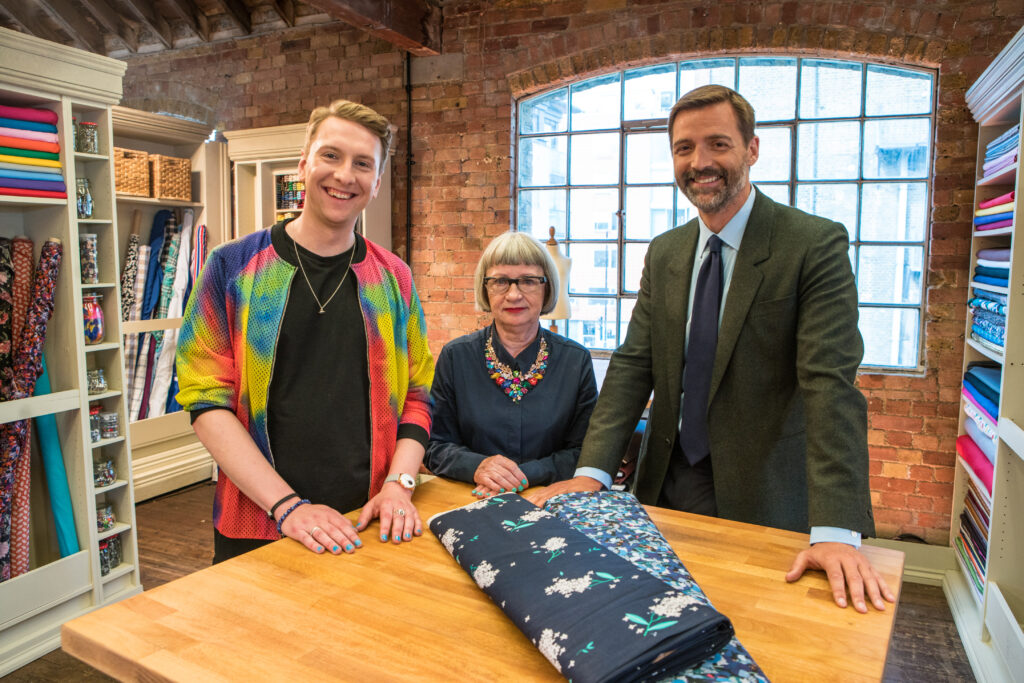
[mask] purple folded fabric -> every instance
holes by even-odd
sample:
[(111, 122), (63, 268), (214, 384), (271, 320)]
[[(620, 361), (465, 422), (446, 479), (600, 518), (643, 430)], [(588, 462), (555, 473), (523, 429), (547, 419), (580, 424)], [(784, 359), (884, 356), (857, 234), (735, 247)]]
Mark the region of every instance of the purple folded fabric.
[(984, 260), (1002, 262), (1009, 262), (1011, 257), (1011, 252), (1010, 248), (989, 248), (979, 250), (976, 257), (980, 260)]
[(0, 117), (43, 123), (56, 124), (58, 120), (57, 114), (51, 110), (12, 106), (0, 105)]
[(56, 192), (66, 192), (66, 184), (62, 181), (47, 181), (0, 177), (0, 187), (14, 188), (32, 190), (38, 190)]
[(992, 230), (1000, 228), (1012, 226), (1014, 222), (1012, 218), (1005, 219), (991, 223), (975, 226), (976, 231)]
[(1013, 149), (983, 164), (983, 168), (986, 172), (986, 173), (993, 169), (1003, 167), (1015, 161), (1017, 156), (1017, 149)]

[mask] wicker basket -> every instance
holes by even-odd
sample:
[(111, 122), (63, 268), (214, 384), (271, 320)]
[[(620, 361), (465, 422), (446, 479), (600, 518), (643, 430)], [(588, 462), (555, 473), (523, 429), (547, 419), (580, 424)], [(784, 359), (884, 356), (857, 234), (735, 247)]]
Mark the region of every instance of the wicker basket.
[(122, 194), (146, 197), (150, 196), (150, 181), (149, 154), (143, 151), (114, 147), (115, 181), (116, 192)]
[(192, 200), (191, 187), (191, 160), (186, 158), (179, 158), (156, 154), (149, 154), (153, 191), (152, 196), (158, 199), (172, 199), (188, 201)]

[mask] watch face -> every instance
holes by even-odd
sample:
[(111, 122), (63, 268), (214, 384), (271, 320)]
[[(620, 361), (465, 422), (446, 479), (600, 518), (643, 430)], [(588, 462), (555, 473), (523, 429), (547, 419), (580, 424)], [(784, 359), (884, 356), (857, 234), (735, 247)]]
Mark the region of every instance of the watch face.
[(415, 488), (416, 484), (415, 478), (411, 474), (403, 473), (398, 476), (398, 481), (400, 485), (407, 489), (411, 489)]

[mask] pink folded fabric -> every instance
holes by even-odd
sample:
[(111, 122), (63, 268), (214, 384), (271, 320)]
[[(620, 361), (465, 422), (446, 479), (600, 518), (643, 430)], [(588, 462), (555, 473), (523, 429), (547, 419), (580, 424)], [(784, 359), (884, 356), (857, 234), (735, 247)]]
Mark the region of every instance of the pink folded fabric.
[(993, 465), (969, 436), (965, 434), (957, 438), (956, 445), (956, 450), (965, 463), (985, 486), (990, 495), (992, 494)]
[(0, 187), (0, 195), (5, 195), (48, 198), (67, 198), (66, 192), (24, 189), (20, 188)]
[(45, 142), (23, 138), (0, 135), (0, 146), (51, 153), (59, 153), (60, 149), (59, 144), (51, 142)]
[(983, 231), (1012, 226), (1014, 222), (1012, 218), (981, 225), (975, 226), (975, 231)]
[(58, 120), (57, 114), (51, 110), (1, 105), (0, 106), (0, 117), (7, 118), (53, 124), (56, 124)]
[(5, 127), (0, 127), (0, 135), (4, 136), (34, 140), (52, 143), (58, 143), (59, 139), (57, 133), (49, 133), (37, 131), (24, 130)]
[(1015, 192), (1012, 191), (1005, 194), (983, 201), (978, 204), (978, 209), (984, 209), (1001, 204), (1011, 202), (1015, 199)]
[(998, 424), (998, 419), (992, 415), (980, 405), (968, 391), (963, 387), (961, 391), (963, 397), (976, 408), (994, 424)]

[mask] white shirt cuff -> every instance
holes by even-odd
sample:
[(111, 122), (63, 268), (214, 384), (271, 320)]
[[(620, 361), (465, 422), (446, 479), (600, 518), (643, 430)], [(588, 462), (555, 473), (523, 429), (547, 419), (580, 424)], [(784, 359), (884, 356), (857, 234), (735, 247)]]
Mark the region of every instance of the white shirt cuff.
[(606, 472), (600, 469), (591, 467), (581, 467), (576, 469), (574, 476), (584, 476), (589, 477), (598, 481), (603, 485), (605, 489), (611, 489), (612, 483), (612, 477)]
[(856, 548), (861, 547), (861, 534), (858, 532), (836, 527), (812, 527), (810, 531), (810, 545), (822, 542), (836, 542), (848, 544)]

